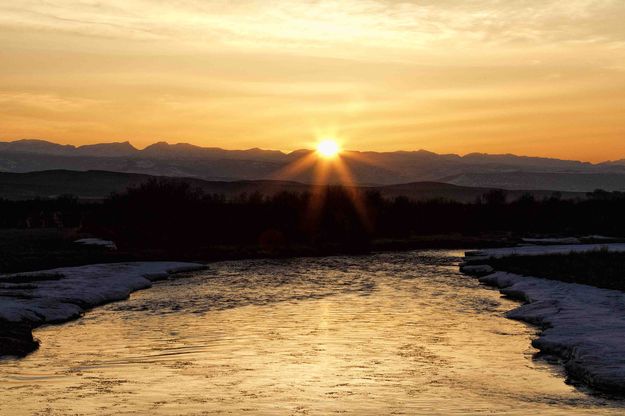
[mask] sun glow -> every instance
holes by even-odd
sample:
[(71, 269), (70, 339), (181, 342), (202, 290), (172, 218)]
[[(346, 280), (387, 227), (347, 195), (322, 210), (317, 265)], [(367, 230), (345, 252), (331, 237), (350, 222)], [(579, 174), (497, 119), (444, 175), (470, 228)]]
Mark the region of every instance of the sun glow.
[(311, 183), (307, 224), (317, 224), (320, 218), (328, 191), (328, 185), (340, 185), (352, 203), (363, 224), (367, 227), (371, 227), (370, 218), (350, 167), (350, 163), (362, 163), (377, 166), (359, 153), (355, 152), (344, 151), (341, 146), (341, 142), (332, 136), (320, 136), (313, 152), (307, 152), (301, 157), (293, 161), (273, 175), (274, 180), (302, 180)]
[(341, 148), (339, 144), (336, 140), (332, 139), (323, 139), (317, 144), (316, 149), (317, 153), (322, 157), (328, 159), (334, 158), (341, 152)]

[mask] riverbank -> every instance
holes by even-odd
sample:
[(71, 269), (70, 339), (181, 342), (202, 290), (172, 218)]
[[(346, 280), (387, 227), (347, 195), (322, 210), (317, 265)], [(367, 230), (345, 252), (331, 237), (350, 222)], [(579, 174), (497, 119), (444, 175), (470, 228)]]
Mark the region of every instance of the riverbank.
[[(546, 246), (540, 247), (532, 246), (467, 252), (466, 262), (461, 268), (465, 273), (478, 275), (482, 283), (499, 288), (502, 294), (525, 303), (507, 314), (509, 318), (524, 321), (542, 328), (541, 335), (531, 343), (542, 352), (561, 358), (569, 377), (600, 391), (625, 395), (625, 297), (622, 271), (625, 258), (625, 244), (608, 244), (604, 245)], [(514, 271), (525, 275), (509, 272)]]
[(52, 269), (43, 271), (13, 274), (0, 276), (0, 355), (24, 356), (38, 348), (38, 343), (32, 336), (32, 329), (42, 325), (62, 323), (79, 317), (87, 310), (99, 305), (125, 299), (134, 291), (150, 287), (152, 282), (166, 278), (171, 274), (204, 269), (204, 264), (173, 262), (136, 262), (132, 263), (114, 263)]
[(619, 290), (625, 292), (625, 252), (620, 252), (605, 250), (595, 250), (595, 251), (564, 254), (555, 254), (536, 256), (515, 256), (492, 259), (488, 262), (494, 269), (520, 275), (532, 276), (565, 282), (583, 284), (606, 289)]
[(204, 263), (216, 261), (267, 258), (313, 257), (333, 255), (366, 254), (378, 251), (393, 251), (443, 248), (456, 249), (512, 246), (520, 240), (510, 233), (495, 233), (475, 235), (450, 234), (416, 236), (400, 239), (378, 239), (365, 246), (350, 247), (334, 244), (302, 245), (273, 245), (266, 243), (242, 245), (213, 245), (163, 249), (151, 248), (135, 248), (122, 245), (114, 249), (101, 245), (84, 245), (75, 242), (94, 235), (84, 234), (75, 229), (0, 229), (0, 273), (14, 273), (93, 264), (146, 261), (160, 261), (164, 259), (186, 262), (197, 262)]

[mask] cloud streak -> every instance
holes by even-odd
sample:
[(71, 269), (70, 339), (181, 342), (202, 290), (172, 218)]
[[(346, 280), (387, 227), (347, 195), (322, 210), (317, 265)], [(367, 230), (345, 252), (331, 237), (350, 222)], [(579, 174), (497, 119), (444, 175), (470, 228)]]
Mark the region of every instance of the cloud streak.
[(625, 39), (625, 29), (622, 23), (625, 5), (621, 0), (572, 0), (565, 2), (553, 0), (506, 1), (486, 0), (468, 2), (450, 1), (335, 0), (273, 1), (258, 0), (236, 1), (208, 1), (110, 0), (106, 2), (58, 0), (22, 0), (18, 4), (7, 1), (0, 5), (0, 22), (3, 26), (28, 30), (50, 30), (127, 39), (152, 40), (172, 39), (211, 47), (215, 43), (265, 47), (269, 46), (302, 45), (354, 44), (363, 47), (385, 47), (418, 48), (447, 43), (466, 45), (473, 42), (502, 43), (527, 43), (584, 42), (621, 44)]

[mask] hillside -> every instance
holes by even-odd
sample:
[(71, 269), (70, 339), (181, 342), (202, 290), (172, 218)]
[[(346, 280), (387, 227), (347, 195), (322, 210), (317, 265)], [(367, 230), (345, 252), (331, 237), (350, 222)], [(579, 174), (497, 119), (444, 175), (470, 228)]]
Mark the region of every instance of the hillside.
[[(120, 192), (131, 186), (136, 186), (154, 177), (150, 175), (101, 171), (84, 171), (52, 170), (24, 173), (0, 173), (0, 198), (13, 199), (50, 198), (65, 194), (75, 195), (82, 199), (102, 199), (114, 192)], [(467, 187), (435, 182), (417, 182), (404, 184), (383, 186), (365, 186), (360, 188), (364, 190), (376, 190), (386, 197), (406, 196), (412, 199), (419, 200), (442, 198), (466, 202), (474, 201), (492, 188)], [(171, 179), (183, 181), (201, 189), (206, 193), (221, 194), (232, 197), (245, 193), (258, 193), (269, 195), (284, 191), (295, 192), (305, 192), (311, 190), (311, 185), (292, 181), (259, 180), (255, 181), (209, 181), (193, 178), (168, 177)], [(553, 191), (538, 190), (528, 192), (539, 198), (549, 197)], [(515, 199), (529, 191), (508, 191), (509, 199)], [(583, 197), (584, 193), (563, 193), (564, 198)]]

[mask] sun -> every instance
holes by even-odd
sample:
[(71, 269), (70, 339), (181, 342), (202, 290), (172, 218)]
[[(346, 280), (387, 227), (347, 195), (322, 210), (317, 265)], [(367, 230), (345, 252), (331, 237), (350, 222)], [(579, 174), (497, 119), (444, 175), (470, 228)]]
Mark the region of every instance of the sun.
[(336, 157), (341, 151), (341, 147), (337, 141), (333, 139), (324, 139), (319, 141), (316, 147), (316, 152), (317, 150), (318, 155), (324, 158), (329, 159)]

